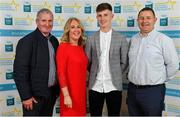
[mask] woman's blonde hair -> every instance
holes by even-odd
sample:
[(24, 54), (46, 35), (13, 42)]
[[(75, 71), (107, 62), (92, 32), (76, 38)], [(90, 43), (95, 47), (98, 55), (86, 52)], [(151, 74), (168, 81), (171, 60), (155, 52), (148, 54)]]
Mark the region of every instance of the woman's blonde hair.
[(78, 43), (79, 46), (83, 46), (85, 43), (85, 38), (84, 33), (85, 31), (83, 25), (82, 25), (80, 20), (78, 18), (72, 17), (68, 19), (64, 27), (64, 32), (61, 39), (61, 42), (70, 42), (69, 37), (70, 25), (73, 20), (77, 21), (78, 22), (82, 32), (80, 37)]

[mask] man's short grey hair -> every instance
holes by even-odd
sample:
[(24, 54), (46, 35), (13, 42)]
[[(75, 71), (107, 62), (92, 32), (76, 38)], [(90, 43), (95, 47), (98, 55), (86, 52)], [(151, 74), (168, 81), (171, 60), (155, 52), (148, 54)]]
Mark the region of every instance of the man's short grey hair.
[(53, 19), (53, 15), (52, 11), (46, 8), (44, 8), (40, 9), (37, 13), (36, 18), (36, 20), (39, 18), (40, 14), (47, 13), (45, 14), (50, 14), (52, 17)]

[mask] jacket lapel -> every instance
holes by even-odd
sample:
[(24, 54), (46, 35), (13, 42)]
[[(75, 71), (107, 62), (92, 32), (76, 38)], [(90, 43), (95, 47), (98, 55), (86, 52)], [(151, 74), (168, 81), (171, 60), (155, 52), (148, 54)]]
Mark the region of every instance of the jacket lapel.
[(112, 56), (113, 52), (113, 47), (115, 39), (116, 38), (113, 30), (112, 31), (111, 40), (109, 53), (109, 60)]
[(96, 48), (98, 59), (98, 61), (101, 53), (100, 50), (100, 32), (99, 30), (96, 36), (95, 35), (95, 40)]

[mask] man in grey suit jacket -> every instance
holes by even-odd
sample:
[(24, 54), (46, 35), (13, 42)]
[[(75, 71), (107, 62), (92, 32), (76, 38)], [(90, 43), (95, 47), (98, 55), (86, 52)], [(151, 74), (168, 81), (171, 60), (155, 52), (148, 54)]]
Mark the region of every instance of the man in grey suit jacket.
[(126, 39), (117, 32), (112, 29), (112, 18), (113, 20), (112, 6), (108, 3), (102, 3), (97, 6), (96, 10), (97, 14), (96, 18), (97, 18), (99, 26), (100, 26), (100, 30), (98, 31), (93, 35), (89, 38), (88, 37), (85, 49), (89, 61), (88, 65), (89, 75), (89, 100), (90, 112), (91, 116), (102, 116), (102, 112), (104, 101), (105, 99), (107, 104), (108, 114), (110, 116), (119, 116), (120, 114), (121, 103), (122, 95), (122, 77), (125, 72), (127, 68), (127, 64), (128, 60), (127, 56), (128, 50), (128, 43)]

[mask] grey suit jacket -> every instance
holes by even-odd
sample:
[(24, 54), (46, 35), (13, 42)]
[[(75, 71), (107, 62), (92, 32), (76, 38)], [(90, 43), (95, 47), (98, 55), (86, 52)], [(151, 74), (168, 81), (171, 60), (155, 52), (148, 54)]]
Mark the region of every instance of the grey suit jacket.
[[(128, 62), (128, 54), (129, 46), (127, 40), (117, 32), (113, 30), (112, 32), (110, 48), (109, 53), (110, 51), (109, 56), (110, 72), (112, 80), (113, 85), (119, 90), (121, 91), (122, 89), (122, 77), (125, 73), (126, 70), (127, 72)], [(100, 49), (100, 31), (96, 31), (95, 34), (88, 38), (86, 44), (85, 49), (88, 59), (88, 64), (89, 76), (88, 85), (89, 89), (92, 89), (93, 85), (95, 84), (97, 75), (99, 71), (99, 67)]]

